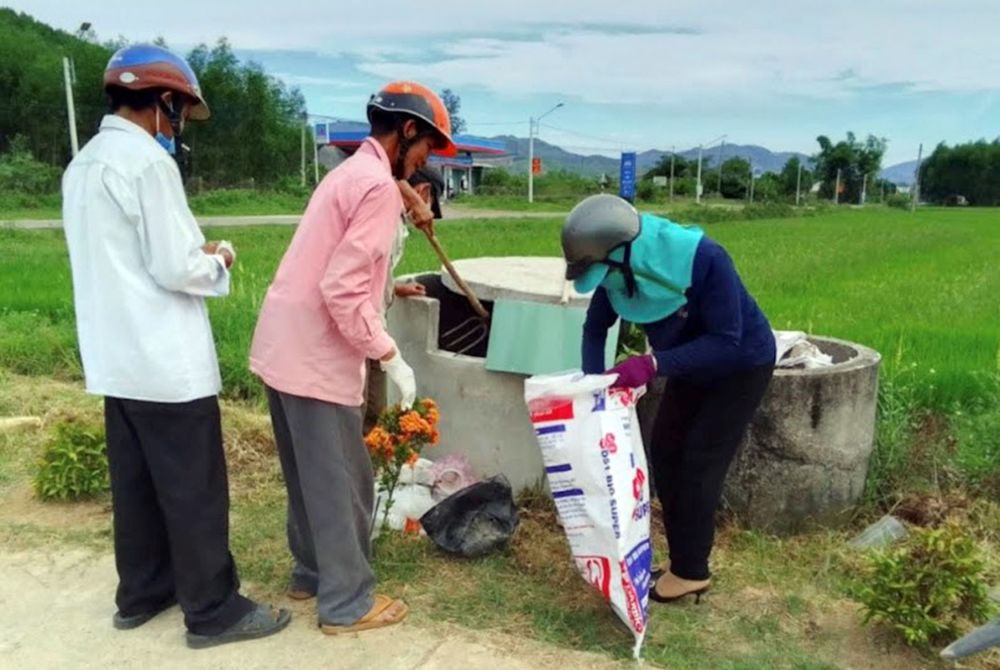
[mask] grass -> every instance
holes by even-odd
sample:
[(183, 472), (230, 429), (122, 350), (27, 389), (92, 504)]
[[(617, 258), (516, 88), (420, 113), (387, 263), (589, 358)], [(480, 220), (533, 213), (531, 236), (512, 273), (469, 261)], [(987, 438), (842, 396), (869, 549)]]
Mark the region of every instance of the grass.
[[(775, 326), (836, 336), (870, 345), (883, 354), (885, 380), (907, 369), (917, 402), (951, 412), (954, 403), (976, 403), (998, 374), (1000, 303), (995, 299), (1000, 290), (1000, 229), (994, 223), (996, 210), (922, 210), (915, 215), (882, 208), (860, 211), (837, 211), (806, 218), (707, 225), (707, 232), (728, 248), (747, 284)], [(61, 231), (0, 230), (0, 296), (0, 365), (20, 372), (78, 378), (69, 269)], [(246, 355), (260, 302), (294, 229), (282, 226), (207, 229), (207, 237), (232, 239), (240, 254), (229, 299), (209, 301), (227, 394), (258, 398), (259, 390), (246, 369)], [(438, 226), (444, 247), (456, 258), (490, 255), (559, 255), (559, 218), (450, 221)], [(439, 265), (429, 246), (415, 236), (409, 245), (400, 272), (434, 269)]]
[[(998, 426), (997, 346), (998, 232), (990, 210), (924, 210), (915, 216), (889, 210), (827, 212), (811, 218), (708, 225), (708, 232), (728, 247), (747, 283), (777, 327), (804, 329), (867, 343), (886, 354), (883, 384), (876, 477), (899, 487), (911, 482), (891, 478), (928, 467), (945, 480), (956, 467), (987, 482), (996, 481)], [(863, 629), (848, 595), (852, 565), (842, 548), (848, 532), (820, 531), (785, 540), (727, 526), (721, 530), (714, 561), (718, 575), (708, 606), (654, 607), (644, 654), (649, 663), (672, 668), (724, 668), (728, 670), (941, 667), (936, 660), (905, 648), (876, 629)], [(417, 623), (447, 622), (627, 658), (632, 640), (603, 603), (584, 587), (569, 561), (564, 538), (548, 507), (534, 503), (524, 510), (517, 536), (508, 551), (474, 561), (454, 561), (417, 538), (390, 535), (378, 543), (375, 568), (386, 590), (406, 595)], [(294, 229), (288, 226), (212, 229), (207, 236), (232, 239), (241, 252), (231, 298), (209, 302), (228, 396), (223, 412), (232, 491), (232, 547), (252, 594), (279, 598), (290, 568), (284, 536), (284, 495), (267, 419), (258, 409), (258, 385), (246, 371), (246, 353), (261, 298)], [(0, 231), (0, 415), (32, 414), (50, 418), (67, 409), (100, 419), (100, 402), (81, 394), (66, 249), (60, 231)], [(0, 435), (0, 541), (10, 548), (64, 542), (105, 550), (110, 546), (107, 500), (74, 505), (42, 505), (31, 498), (29, 481), (46, 435), (30, 432)], [(439, 226), (443, 244), (454, 256), (558, 254), (559, 219), (455, 221)], [(987, 500), (978, 504), (976, 533), (991, 550), (995, 578), (1000, 508)], [(415, 236), (409, 245), (402, 272), (432, 269), (438, 264), (428, 246)], [(947, 413), (946, 431), (926, 421), (928, 410)], [(974, 661), (969, 667), (986, 669), (997, 662), (996, 655)]]
[(448, 202), (462, 208), (513, 211), (567, 213), (580, 198), (575, 196), (555, 197), (546, 197), (536, 196), (534, 203), (528, 203), (526, 195), (461, 195)]
[(299, 214), (305, 209), (309, 195), (308, 191), (297, 193), (278, 191), (265, 191), (241, 189), (215, 190), (191, 196), (189, 200), (192, 211), (199, 216), (269, 215), (276, 214)]
[[(585, 194), (545, 195), (536, 193), (533, 203), (528, 203), (526, 193), (517, 195), (461, 195), (450, 202), (462, 208), (498, 210), (517, 212), (550, 212), (563, 214), (567, 212), (585, 196)], [(641, 211), (672, 212), (684, 211), (692, 213), (697, 212), (695, 198), (679, 196), (670, 201), (665, 194), (661, 194), (654, 201), (638, 201), (636, 205)], [(745, 201), (706, 197), (701, 208), (709, 209), (739, 210), (745, 205)]]
[[(785, 540), (723, 524), (713, 560), (717, 576), (707, 603), (664, 607), (653, 605), (643, 656), (651, 665), (676, 669), (727, 668), (731, 670), (811, 670), (864, 667), (880, 670), (941, 667), (936, 660), (906, 648), (878, 630), (862, 627), (857, 606), (848, 598), (854, 559), (843, 548), (850, 531), (817, 531)], [(377, 541), (374, 566), (383, 591), (404, 596), (411, 605), (415, 625), (450, 624), (604, 654), (628, 662), (632, 636), (575, 572), (561, 528), (557, 525), (551, 504), (539, 496), (522, 500), (520, 526), (508, 550), (473, 561), (447, 557), (421, 538), (392, 533)], [(0, 414), (42, 416), (46, 429), (0, 434), (0, 543), (11, 549), (29, 549), (64, 543), (106, 552), (111, 547), (108, 496), (89, 503), (65, 504), (40, 503), (31, 496), (30, 479), (53, 422), (67, 412), (100, 422), (101, 401), (82, 393), (77, 384), (0, 372)], [(266, 416), (240, 400), (223, 402), (223, 420), (232, 502), (231, 546), (250, 595), (280, 602), (291, 566), (285, 539), (285, 494)], [(992, 550), (992, 575), (997, 576), (1000, 536), (996, 529), (1000, 506), (982, 503), (971, 528), (994, 529), (981, 537)], [(663, 556), (663, 534), (654, 536), (658, 556)], [(987, 670), (988, 658), (967, 667)]]
[[(821, 211), (810, 217), (705, 225), (707, 232), (727, 246), (745, 280), (776, 328), (802, 330), (854, 340), (883, 353), (877, 444), (866, 498), (872, 511), (892, 507), (903, 492), (939, 493), (959, 486), (1000, 499), (1000, 335), (995, 324), (1000, 323), (1000, 272), (1000, 229), (993, 223), (997, 210), (925, 209), (914, 214), (890, 209)], [(80, 379), (68, 261), (61, 231), (0, 231), (0, 367), (24, 374), (53, 376), (70, 380)], [(247, 368), (247, 356), (261, 300), (295, 228), (286, 226), (207, 229), (207, 237), (232, 239), (240, 253), (230, 298), (209, 301), (226, 396), (261, 403), (262, 388)], [(559, 217), (538, 219), (510, 218), (442, 222), (437, 229), (445, 247), (454, 258), (494, 255), (559, 255)], [(414, 234), (399, 271), (405, 273), (435, 269), (439, 263), (427, 243)]]
[[(190, 196), (189, 203), (192, 210), (197, 216), (242, 216), (288, 214), (300, 214), (304, 209), (308, 199), (308, 191), (297, 193), (281, 191), (268, 191), (249, 189), (218, 189)], [(50, 194), (42, 196), (22, 196), (6, 197), (0, 194), (0, 221), (13, 220), (44, 220), (62, 218), (60, 194)]]
[(61, 214), (61, 196), (57, 194), (48, 194), (42, 195), (15, 193), (0, 193), (0, 220), (33, 219), (46, 219), (59, 218)]

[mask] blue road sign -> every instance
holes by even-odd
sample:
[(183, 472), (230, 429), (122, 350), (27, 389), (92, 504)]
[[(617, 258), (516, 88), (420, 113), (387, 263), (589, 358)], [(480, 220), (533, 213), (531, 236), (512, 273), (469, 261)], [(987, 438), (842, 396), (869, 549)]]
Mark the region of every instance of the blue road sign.
[(620, 187), (619, 196), (627, 200), (633, 201), (636, 193), (636, 152), (623, 152), (621, 155), (620, 178)]

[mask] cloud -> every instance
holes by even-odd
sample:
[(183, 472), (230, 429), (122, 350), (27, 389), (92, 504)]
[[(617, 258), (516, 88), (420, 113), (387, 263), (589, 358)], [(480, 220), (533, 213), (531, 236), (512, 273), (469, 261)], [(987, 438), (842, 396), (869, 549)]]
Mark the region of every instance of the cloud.
[(647, 24), (597, 21), (519, 23), (491, 35), (438, 35), (407, 52), (371, 45), (358, 55), (360, 71), (381, 77), (425, 79), (458, 88), (478, 85), (503, 96), (558, 95), (592, 103), (655, 104), (668, 109), (692, 105), (768, 105), (777, 96), (818, 101), (844, 99), (882, 88), (898, 93), (1000, 91), (1000, 54), (983, 46), (992, 42), (995, 25), (1000, 25), (1000, 3), (961, 1), (948, 5), (887, 1), (875, 5), (841, 2), (832, 13), (828, 4), (806, 3), (791, 10), (719, 7), (717, 2), (699, 3), (705, 11), (692, 11), (692, 3), (671, 3), (675, 20), (669, 23), (651, 21)]
[(170, 44), (184, 46), (213, 41), (224, 33), (239, 49), (289, 49), (359, 57), (361, 71), (381, 77), (420, 77), (455, 87), (477, 85), (510, 96), (552, 93), (600, 103), (621, 102), (685, 105), (702, 100), (753, 104), (779, 94), (821, 100), (854, 95), (859, 88), (906, 82), (911, 92), (1000, 90), (1000, 52), (989, 47), (1000, 24), (1000, 4), (994, 0), (952, 0), (947, 3), (924, 0), (843, 0), (832, 4), (821, 0), (735, 4), (728, 0), (635, 0), (614, 3), (592, 0), (507, 0), (502, 3), (470, 3), (465, 0), (438, 0), (432, 13), (423, 5), (403, 0), (381, 0), (376, 4), (301, 0), (293, 4), (259, 0), (172, 0), (172, 11), (165, 14), (153, 6), (133, 5), (124, 13), (117, 2), (95, 0), (67, 12), (65, 0), (13, 0), (13, 6), (59, 26), (74, 30), (82, 20), (90, 21), (101, 36), (124, 34), (139, 40), (164, 35)]
[(289, 85), (296, 86), (320, 86), (326, 88), (357, 90), (366, 90), (370, 87), (363, 83), (344, 78), (340, 78), (316, 76), (303, 75), (284, 72), (274, 72), (273, 76), (280, 79)]

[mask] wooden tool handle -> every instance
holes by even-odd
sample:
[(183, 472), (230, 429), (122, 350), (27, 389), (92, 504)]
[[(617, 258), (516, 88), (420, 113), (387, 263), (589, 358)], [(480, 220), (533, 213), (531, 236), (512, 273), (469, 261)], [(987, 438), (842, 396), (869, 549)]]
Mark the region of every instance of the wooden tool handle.
[(485, 320), (489, 320), (490, 316), (488, 311), (482, 305), (475, 294), (465, 281), (459, 275), (444, 251), (436, 237), (429, 228), (424, 227), (423, 230), (435, 252), (449, 274), (459, 287), (466, 297), (476, 314)]

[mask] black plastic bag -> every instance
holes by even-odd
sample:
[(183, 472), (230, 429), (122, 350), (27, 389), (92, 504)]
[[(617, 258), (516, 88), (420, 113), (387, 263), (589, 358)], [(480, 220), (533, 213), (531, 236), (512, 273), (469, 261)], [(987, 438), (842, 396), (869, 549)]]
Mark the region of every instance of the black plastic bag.
[(511, 486), (505, 476), (499, 475), (465, 488), (453, 494), (429, 510), (420, 520), (424, 530), (433, 542), (444, 551), (466, 557), (482, 556), (506, 545), (519, 523), (519, 517), (513, 498)]

